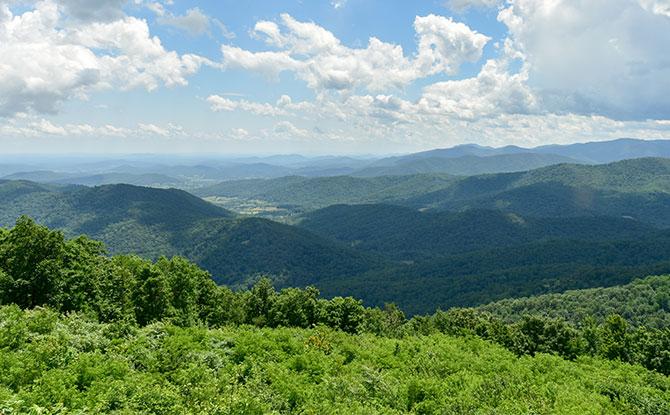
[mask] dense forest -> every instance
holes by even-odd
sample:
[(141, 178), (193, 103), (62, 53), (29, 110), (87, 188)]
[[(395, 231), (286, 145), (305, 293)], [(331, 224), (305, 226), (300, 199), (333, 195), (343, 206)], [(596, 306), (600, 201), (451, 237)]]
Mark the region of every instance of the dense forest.
[(670, 276), (649, 276), (624, 285), (576, 290), (570, 290), (560, 294), (549, 294), (530, 297), (504, 299), (497, 302), (476, 307), (480, 311), (491, 314), (507, 323), (517, 322), (524, 314), (562, 319), (577, 324), (588, 317), (593, 318), (596, 322), (601, 323), (611, 314), (619, 314), (634, 326), (642, 326), (653, 327), (661, 329), (670, 328)]
[(312, 178), (304, 177), (229, 181), (195, 190), (194, 194), (202, 197), (215, 196), (268, 202), (297, 212), (302, 212), (337, 204), (385, 203), (426, 210), (447, 210), (456, 211), (473, 208), (502, 210), (522, 215), (553, 217), (588, 216), (626, 216), (658, 226), (670, 226), (670, 221), (665, 213), (670, 206), (670, 159), (642, 158), (599, 165), (559, 164), (526, 171), (468, 176), (452, 176), (441, 174), (423, 174), (361, 178), (342, 176)]
[[(180, 255), (210, 273), (214, 281), (234, 289), (249, 288), (266, 275), (277, 288), (316, 286), (326, 297), (354, 296), (373, 308), (392, 300), (410, 316), (456, 306), (476, 306), (503, 299), (625, 284), (648, 275), (670, 273), (670, 234), (643, 221), (619, 216), (546, 217), (523, 215), (499, 209), (468, 209), (460, 211), (420, 211), (407, 207), (381, 204), (359, 205), (335, 205), (295, 216), (293, 226), (262, 218), (237, 215), (180, 190), (146, 188), (127, 185), (112, 185), (89, 188), (46, 185), (22, 181), (0, 182), (0, 220), (9, 227), (22, 213), (33, 217), (40, 224), (60, 229), (70, 238), (83, 234), (104, 242), (109, 254), (134, 254), (149, 260)], [(651, 158), (602, 166), (579, 166), (561, 165), (515, 175), (518, 187), (551, 175), (552, 171), (573, 171), (579, 182), (611, 188), (654, 188), (663, 198), (663, 162)], [(421, 183), (471, 183), (469, 194), (497, 190), (501, 175), (456, 178), (452, 176), (403, 176), (366, 179), (348, 178), (320, 178), (321, 182), (341, 181), (340, 195), (363, 183), (361, 197), (372, 182), (385, 192), (422, 192)], [(293, 185), (311, 183), (314, 179), (291, 177), (280, 180)], [(261, 181), (268, 191), (290, 194), (290, 190), (270, 187), (276, 181)], [(658, 221), (667, 216), (658, 214)]]
[(410, 319), (392, 303), (382, 309), (365, 307), (353, 297), (322, 299), (316, 287), (275, 290), (268, 279), (262, 279), (250, 289), (235, 292), (212, 283), (209, 274), (180, 257), (160, 258), (156, 263), (134, 256), (105, 256), (102, 245), (83, 236), (72, 239), (23, 217), (13, 228), (0, 231), (0, 302), (5, 305), (0, 308), (0, 399), (4, 413), (209, 413), (298, 413), (333, 409), (371, 413), (431, 413), (448, 408), (455, 413), (494, 411), (505, 413), (669, 413), (670, 329), (634, 327), (616, 313), (598, 323), (590, 317), (576, 324), (559, 319), (525, 315), (514, 323), (506, 323), (490, 314), (456, 308)]

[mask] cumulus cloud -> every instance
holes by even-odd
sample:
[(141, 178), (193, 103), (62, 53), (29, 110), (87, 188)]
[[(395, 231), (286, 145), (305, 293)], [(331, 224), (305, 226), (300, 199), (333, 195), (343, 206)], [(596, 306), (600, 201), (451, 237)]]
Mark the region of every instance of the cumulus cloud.
[(476, 78), (439, 82), (426, 87), (419, 102), (420, 109), (429, 113), (440, 113), (462, 119), (475, 119), (483, 117), (492, 117), (501, 114), (530, 114), (538, 111), (538, 101), (531, 88), (527, 85), (528, 73), (526, 69), (514, 75), (509, 73), (505, 60), (488, 60)]
[(304, 137), (308, 134), (306, 130), (298, 128), (288, 121), (281, 121), (276, 124), (273, 128), (274, 134), (278, 136), (299, 137)]
[(366, 48), (350, 48), (345, 46), (329, 31), (311, 22), (301, 22), (286, 14), (281, 14), (281, 23), (285, 31), (275, 22), (261, 21), (256, 24), (252, 33), (279, 51), (253, 52), (229, 45), (222, 46), (224, 67), (256, 72), (271, 80), (278, 80), (280, 72), (292, 71), (312, 89), (321, 90), (353, 91), (360, 87), (373, 91), (382, 91), (390, 89), (402, 89), (414, 80), (437, 73), (455, 74), (464, 62), (474, 62), (481, 58), (483, 49), (490, 38), (448, 18), (432, 15), (416, 18), (414, 26), (419, 42), (419, 51), (415, 57), (406, 57), (401, 46), (370, 38)]
[(149, 124), (140, 123), (138, 132), (142, 134), (151, 135), (157, 135), (165, 137), (172, 137), (184, 135), (184, 131), (183, 127), (169, 123), (168, 123), (166, 127), (160, 127), (154, 124), (149, 123)]
[(535, 0), (516, 0), (500, 10), (498, 19), (508, 26), (510, 36), (525, 56), (530, 68), (530, 83), (537, 89), (548, 111), (560, 113), (598, 114), (622, 120), (666, 117), (670, 110), (670, 61), (664, 51), (670, 43), (670, 21), (666, 14), (668, 2), (649, 0), (593, 0), (586, 3), (578, 0), (565, 0), (558, 2)]
[[(165, 50), (158, 38), (151, 36), (146, 21), (127, 16), (111, 21), (93, 16), (91, 22), (71, 23), (62, 13), (66, 8), (51, 0), (46, 0), (36, 4), (34, 9), (14, 16), (6, 4), (0, 4), (0, 106), (0, 115), (6, 116), (22, 112), (56, 113), (64, 102), (75, 97), (84, 97), (88, 92), (113, 87), (128, 89), (139, 87), (152, 90), (163, 84), (169, 87), (187, 84), (186, 77), (196, 72), (207, 60), (195, 55), (179, 55), (175, 52)], [(79, 15), (84, 18), (84, 7), (74, 1), (68, 7), (80, 6)], [(103, 4), (111, 5), (111, 1)]]
[(662, 15), (667, 16), (665, 17), (670, 17), (670, 0), (639, 0), (639, 1), (643, 8), (655, 14)]
[(243, 99), (239, 100), (233, 100), (216, 95), (212, 95), (205, 99), (205, 101), (211, 104), (210, 110), (215, 112), (224, 111), (233, 111), (238, 110), (247, 111), (258, 115), (273, 116), (286, 114), (281, 108), (277, 108), (267, 103), (263, 104), (251, 102)]
[(280, 73), (287, 70), (297, 70), (302, 64), (284, 53), (276, 52), (260, 52), (254, 53), (240, 48), (227, 45), (222, 45), (223, 62), (224, 68), (240, 69), (255, 72), (263, 76), (270, 81), (278, 81)]
[(167, 17), (160, 17), (158, 20), (159, 23), (179, 28), (187, 31), (193, 35), (201, 35), (208, 31), (210, 27), (210, 17), (205, 14), (197, 7), (187, 10), (186, 15), (171, 15)]
[(49, 134), (60, 135), (66, 135), (67, 133), (66, 129), (60, 126), (56, 126), (49, 121), (42, 118), (39, 122), (34, 122), (30, 125), (38, 131)]

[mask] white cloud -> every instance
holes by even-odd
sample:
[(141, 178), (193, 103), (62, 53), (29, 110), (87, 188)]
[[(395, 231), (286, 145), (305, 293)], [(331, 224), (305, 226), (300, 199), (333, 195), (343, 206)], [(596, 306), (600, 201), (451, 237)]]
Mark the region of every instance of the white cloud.
[(164, 7), (161, 3), (157, 2), (150, 2), (152, 1), (143, 3), (144, 7), (145, 7), (152, 11), (157, 15), (159, 16), (163, 16), (167, 13)]
[(634, 0), (593, 0), (586, 2), (575, 0), (550, 1), (534, 0), (515, 0), (499, 11), (498, 19), (508, 26), (510, 35), (519, 50), (523, 52), (529, 65), (530, 82), (542, 97), (545, 108), (551, 112), (563, 113), (598, 114), (618, 119), (664, 118), (670, 111), (670, 61), (666, 52), (670, 41), (670, 22), (665, 13), (667, 1), (642, 1), (646, 8)]
[(224, 111), (233, 111), (238, 110), (247, 111), (258, 115), (271, 116), (282, 115), (286, 113), (282, 109), (273, 107), (273, 106), (267, 103), (263, 104), (251, 102), (243, 99), (239, 100), (233, 100), (216, 95), (210, 95), (205, 101), (211, 104), (210, 110), (215, 112)]
[(90, 135), (94, 133), (95, 132), (95, 128), (90, 125), (86, 124), (77, 125), (73, 124), (69, 124), (65, 126), (69, 134), (76, 135)]
[(476, 62), (481, 58), (483, 48), (491, 38), (473, 31), (467, 25), (439, 16), (431, 15), (424, 17), (417, 17), (414, 24), (415, 31), (419, 37), (419, 47), (418, 60), (426, 73), (433, 74), (443, 72), (454, 76), (463, 62)]
[(222, 45), (223, 62), (224, 68), (240, 69), (255, 72), (260, 74), (270, 81), (278, 81), (280, 73), (286, 70), (296, 70), (302, 65), (284, 53), (276, 52), (262, 52), (254, 53), (240, 48), (227, 45)]
[(37, 131), (49, 134), (60, 135), (66, 135), (67, 131), (63, 127), (54, 125), (49, 120), (42, 119), (38, 122), (32, 122), (31, 125)]
[(215, 18), (210, 19), (219, 29), (224, 37), (228, 39), (232, 39), (236, 37), (235, 33), (228, 30), (226, 26), (219, 20)]
[[(89, 16), (92, 22), (74, 21), (64, 18), (59, 5), (51, 0), (46, 0), (35, 4), (35, 9), (14, 16), (6, 5), (0, 3), (0, 115), (6, 116), (22, 112), (56, 113), (64, 102), (75, 97), (84, 97), (88, 92), (113, 87), (128, 89), (138, 87), (152, 90), (163, 84), (169, 87), (187, 84), (186, 77), (196, 72), (207, 60), (195, 55), (179, 55), (175, 52), (165, 50), (157, 37), (151, 37), (147, 23), (143, 20), (127, 16), (110, 22), (99, 16)], [(70, 9), (78, 7), (78, 12), (82, 19), (87, 16), (82, 2), (67, 3)], [(110, 1), (106, 5), (118, 4)]]
[(308, 134), (306, 130), (295, 127), (291, 122), (287, 121), (281, 121), (276, 124), (273, 129), (274, 134), (278, 136), (299, 137), (304, 137)]
[(187, 10), (185, 15), (179, 16), (175, 15), (171, 15), (167, 17), (159, 17), (158, 22), (162, 24), (173, 26), (187, 31), (193, 35), (200, 35), (205, 33), (210, 27), (210, 17), (206, 15), (197, 7)]
[(331, 5), (336, 9), (343, 7), (346, 4), (347, 0), (331, 0)]
[(232, 128), (231, 131), (231, 135), (228, 137), (237, 140), (242, 140), (240, 141), (246, 140), (250, 138), (250, 134), (249, 133), (246, 129), (242, 128)]
[(667, 16), (665, 17), (670, 17), (670, 0), (639, 0), (639, 1), (643, 8), (655, 14), (662, 15)]
[(184, 130), (182, 126), (175, 125), (169, 122), (166, 127), (160, 127), (154, 124), (149, 123), (149, 124), (140, 123), (138, 132), (141, 134), (152, 135), (157, 135), (165, 137), (173, 137), (180, 136), (184, 135)]
[(370, 91), (382, 91), (390, 89), (402, 89), (414, 80), (437, 73), (455, 74), (462, 63), (476, 61), (481, 58), (483, 48), (490, 38), (470, 29), (465, 25), (444, 17), (432, 15), (416, 18), (414, 25), (419, 41), (419, 49), (417, 57), (406, 57), (401, 46), (383, 42), (373, 37), (369, 39), (367, 49), (346, 47), (330, 32), (312, 22), (299, 22), (287, 14), (281, 14), (282, 24), (286, 30), (284, 34), (277, 23), (262, 20), (254, 26), (254, 36), (263, 37), (266, 43), (281, 51), (254, 52), (227, 45), (222, 46), (224, 67), (256, 72), (271, 80), (278, 80), (280, 72), (292, 71), (311, 88), (318, 90), (353, 91), (360, 86)]
[(110, 136), (125, 137), (134, 134), (133, 130), (122, 127), (119, 127), (111, 125), (105, 125), (105, 126), (98, 128), (97, 131), (100, 134), (106, 136)]
[(510, 74), (505, 61), (488, 60), (476, 78), (441, 82), (430, 85), (425, 88), (419, 103), (421, 110), (431, 113), (438, 113), (451, 116), (455, 118), (472, 120), (483, 117), (492, 117), (502, 114), (526, 114), (538, 112), (538, 102), (532, 90), (526, 83), (528, 79), (528, 73), (525, 69), (514, 75)]

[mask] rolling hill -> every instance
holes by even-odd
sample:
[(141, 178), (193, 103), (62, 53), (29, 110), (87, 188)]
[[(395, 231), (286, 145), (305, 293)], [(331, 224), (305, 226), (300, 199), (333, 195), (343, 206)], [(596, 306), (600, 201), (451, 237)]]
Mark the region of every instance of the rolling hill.
[(500, 211), (472, 209), (461, 212), (421, 212), (401, 206), (373, 204), (369, 205), (336, 205), (303, 214), (297, 225), (320, 235), (336, 239), (359, 250), (399, 260), (415, 261), (483, 249), (521, 244), (535, 241), (567, 238), (585, 240), (610, 239), (628, 236), (640, 236), (653, 230), (651, 226), (627, 218), (593, 217), (563, 218), (547, 218), (525, 217)]
[(152, 260), (162, 256), (183, 255), (212, 273), (215, 281), (223, 284), (236, 285), (253, 283), (255, 275), (266, 274), (274, 278), (278, 286), (305, 286), (321, 279), (355, 275), (373, 268), (390, 265), (386, 261), (356, 251), (300, 228), (296, 228), (259, 218), (237, 218), (235, 214), (206, 202), (195, 196), (177, 189), (158, 189), (124, 185), (110, 185), (64, 192), (51, 189), (43, 185), (27, 182), (6, 182), (0, 184), (0, 194), (11, 194), (13, 198), (2, 198), (0, 204), (0, 226), (12, 226), (18, 217), (26, 215), (47, 226), (62, 229), (66, 235), (74, 237), (83, 234), (105, 242), (109, 254), (132, 253)]
[(432, 312), (437, 308), (476, 306), (503, 299), (562, 292), (567, 290), (622, 285), (644, 276), (670, 273), (670, 232), (664, 231), (643, 237), (602, 240), (598, 241), (567, 240), (542, 241), (499, 248), (489, 249), (448, 256), (416, 264), (409, 264), (379, 271), (371, 271), (363, 275), (334, 281), (322, 281), (318, 287), (325, 296), (338, 295), (352, 295), (364, 299), (368, 305), (380, 305), (392, 298), (403, 310), (411, 315)]
[(276, 179), (264, 179), (228, 181), (215, 185), (193, 190), (193, 194), (203, 197), (236, 197), (261, 200), (279, 205), (313, 209), (340, 203), (353, 204), (357, 203), (390, 202), (419, 196), (440, 189), (459, 179), (450, 175), (429, 175), (399, 176), (386, 176), (370, 178), (359, 178), (347, 176), (338, 176), (311, 178), (299, 176), (289, 176)]
[(589, 216), (627, 216), (658, 226), (670, 226), (670, 217), (666, 213), (670, 207), (670, 159), (652, 158), (641, 158), (600, 165), (559, 164), (523, 172), (490, 174), (461, 177), (442, 174), (427, 174), (362, 178), (343, 176), (312, 178), (292, 176), (269, 180), (246, 180), (225, 182), (193, 191), (197, 196), (236, 198), (266, 202), (298, 211), (312, 210), (335, 204), (385, 203), (406, 206), (419, 210), (445, 210), (458, 211), (472, 208), (502, 210), (522, 215), (556, 217)]
[[(485, 156), (465, 155), (457, 158), (432, 156), (426, 157), (418, 157), (414, 155), (389, 159), (383, 159), (365, 168), (352, 172), (351, 176), (364, 177), (371, 177), (387, 175), (402, 175), (432, 173), (443, 173), (455, 175), (474, 175), (479, 174), (523, 171), (563, 163), (580, 163), (580, 161), (573, 158), (551, 154), (521, 153)], [(436, 153), (429, 152), (430, 156)]]
[(492, 314), (507, 323), (513, 323), (519, 321), (525, 315), (531, 315), (562, 319), (577, 324), (581, 324), (586, 317), (592, 318), (598, 323), (603, 323), (609, 314), (619, 314), (634, 326), (644, 326), (662, 329), (670, 328), (670, 274), (662, 276), (652, 276), (637, 280), (625, 285), (604, 288), (602, 287), (578, 290), (570, 290), (560, 294), (550, 294), (528, 297), (502, 300), (478, 307), (480, 311)]
[(559, 217), (591, 215), (614, 216), (627, 216), (659, 226), (670, 226), (670, 218), (665, 213), (670, 206), (670, 159), (642, 158), (595, 166), (562, 164), (519, 173), (471, 176), (442, 189), (416, 197), (402, 203), (417, 208), (428, 208), (434, 210), (458, 210), (469, 208), (498, 209), (525, 215)]

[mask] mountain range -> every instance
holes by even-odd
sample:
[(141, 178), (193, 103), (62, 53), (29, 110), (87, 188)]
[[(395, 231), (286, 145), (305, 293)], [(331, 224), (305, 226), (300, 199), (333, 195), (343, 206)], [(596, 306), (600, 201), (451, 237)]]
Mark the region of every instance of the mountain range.
[(99, 155), (83, 156), (0, 156), (0, 178), (15, 180), (29, 180), (43, 183), (58, 182), (82, 184), (87, 186), (120, 183), (161, 187), (176, 187), (184, 189), (193, 189), (224, 180), (263, 178), (267, 179), (293, 175), (312, 177), (343, 175), (362, 177), (432, 173), (463, 175), (525, 171), (560, 163), (598, 164), (643, 157), (670, 157), (670, 147), (667, 140), (640, 140), (623, 138), (617, 140), (566, 145), (556, 145), (527, 148), (512, 146), (497, 148), (468, 144), (410, 154), (385, 157), (367, 155), (363, 156), (316, 156), (310, 157), (294, 154), (261, 157), (213, 155), (133, 155), (105, 157)]
[(659, 158), (644, 158), (601, 165), (560, 164), (518, 173), (499, 173), (464, 177), (444, 174), (366, 177), (339, 176), (311, 178), (298, 176), (225, 182), (195, 191), (200, 196), (211, 194), (268, 201), (295, 210), (289, 224), (238, 214), (210, 203), (182, 190), (142, 187), (120, 184), (89, 187), (79, 185), (47, 184), (16, 180), (0, 182), (0, 226), (10, 226), (23, 214), (73, 237), (83, 233), (105, 243), (110, 254), (135, 254), (154, 260), (161, 256), (183, 255), (211, 273), (216, 282), (233, 287), (248, 287), (266, 275), (278, 288), (316, 285), (326, 297), (353, 295), (371, 306), (393, 301), (409, 314), (419, 314), (453, 306), (475, 306), (502, 299), (629, 283), (637, 277), (670, 272), (670, 240), (668, 212), (670, 161)]

